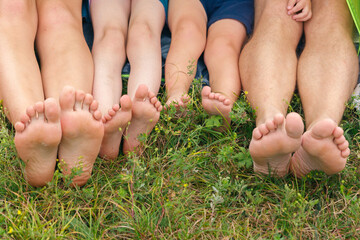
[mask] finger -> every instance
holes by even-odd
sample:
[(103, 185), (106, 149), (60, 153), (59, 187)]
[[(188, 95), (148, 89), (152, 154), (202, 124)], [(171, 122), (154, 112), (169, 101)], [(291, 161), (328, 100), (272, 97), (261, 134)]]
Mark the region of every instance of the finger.
[(302, 11), (302, 12), (293, 16), (293, 19), (297, 21), (305, 21), (309, 19), (310, 19), (311, 15), (310, 16), (309, 11)]
[(301, 2), (299, 2), (295, 5), (297, 6), (295, 6), (290, 10), (288, 12), (289, 15), (295, 14), (300, 11), (304, 8), (304, 4)]
[(287, 7), (287, 9), (288, 11), (292, 9), (296, 3), (297, 0), (289, 0)]

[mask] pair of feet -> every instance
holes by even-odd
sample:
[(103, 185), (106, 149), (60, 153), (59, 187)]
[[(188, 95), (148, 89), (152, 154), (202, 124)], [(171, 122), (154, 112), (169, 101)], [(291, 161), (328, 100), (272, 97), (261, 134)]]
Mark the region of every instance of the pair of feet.
[(119, 147), (122, 135), (127, 126), (124, 148), (124, 152), (133, 151), (139, 144), (137, 138), (139, 134), (150, 132), (158, 120), (162, 106), (153, 93), (152, 94), (144, 84), (137, 89), (133, 103), (128, 96), (123, 96), (120, 101), (121, 105), (114, 105), (104, 117), (98, 109), (98, 104), (90, 94), (86, 94), (71, 87), (65, 87), (60, 96), (60, 106), (55, 99), (49, 98), (42, 102), (37, 103), (29, 107), (19, 122), (15, 123), (15, 143), (19, 157), (25, 162), (25, 177), (30, 185), (40, 187), (51, 181), (54, 173), (57, 157), (60, 161), (61, 167), (64, 175), (70, 175), (73, 168), (80, 168), (82, 173), (72, 179), (73, 185), (83, 186), (90, 177), (94, 163), (98, 154), (115, 159), (119, 152)]
[[(224, 125), (229, 126), (230, 124), (230, 113), (233, 106), (233, 102), (227, 97), (220, 93), (212, 92), (211, 86), (204, 86), (201, 93), (202, 99), (202, 105), (205, 111), (210, 115), (219, 115), (223, 117), (225, 121)], [(169, 97), (168, 101), (167, 101), (166, 105), (169, 105), (173, 103), (177, 106), (182, 107), (186, 105), (189, 100), (189, 96), (185, 94), (186, 95), (176, 95)]]
[(254, 129), (252, 139), (250, 145), (250, 153), (254, 162), (254, 171), (259, 173), (275, 175), (282, 177), (290, 171), (296, 176), (300, 177), (304, 176), (313, 170), (319, 170), (329, 174), (334, 174), (339, 172), (345, 167), (347, 158), (350, 154), (349, 145), (343, 134), (343, 130), (331, 119), (323, 119), (310, 126), (308, 130), (304, 133), (304, 126), (301, 117), (296, 113), (290, 113), (285, 118), (282, 114), (278, 114), (273, 118), (258, 126)]
[(49, 98), (42, 102), (38, 102), (34, 105), (27, 108), (26, 113), (21, 117), (20, 121), (15, 123), (15, 128), (16, 132), (14, 141), (19, 156), (26, 164), (24, 176), (31, 186), (42, 186), (51, 181), (54, 173), (57, 157), (59, 158), (62, 170), (64, 175), (70, 175), (74, 167), (82, 169), (82, 173), (73, 178), (73, 185), (84, 185), (87, 181), (91, 174), (92, 168), (99, 151), (101, 142), (104, 132), (104, 128), (101, 118), (101, 114), (98, 108), (98, 104), (91, 95), (67, 86), (63, 90), (60, 95), (59, 102), (53, 98)]
[(121, 140), (124, 139), (123, 148), (124, 154), (134, 151), (139, 151), (138, 147), (139, 145), (138, 136), (142, 134), (148, 134), (154, 127), (159, 119), (162, 106), (154, 93), (150, 92), (146, 85), (140, 85), (136, 90), (134, 99), (131, 100), (129, 96), (127, 95), (122, 96), (120, 100), (120, 105), (118, 104), (114, 105), (103, 117), (104, 129), (104, 136), (102, 141), (99, 155), (103, 158), (110, 159), (115, 159), (118, 157)]

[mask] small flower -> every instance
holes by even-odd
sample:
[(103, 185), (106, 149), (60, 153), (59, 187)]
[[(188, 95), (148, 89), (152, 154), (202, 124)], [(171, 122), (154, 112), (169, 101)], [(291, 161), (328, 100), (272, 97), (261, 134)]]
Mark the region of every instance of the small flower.
[(247, 95), (248, 93), (248, 91), (244, 91), (244, 94)]
[(12, 227), (10, 225), (8, 233), (9, 234), (13, 233), (13, 231), (14, 231)]
[(188, 187), (188, 184), (184, 183), (186, 184), (182, 185), (186, 188)]
[(19, 215), (23, 214), (22, 213), (21, 210), (18, 210), (17, 213)]

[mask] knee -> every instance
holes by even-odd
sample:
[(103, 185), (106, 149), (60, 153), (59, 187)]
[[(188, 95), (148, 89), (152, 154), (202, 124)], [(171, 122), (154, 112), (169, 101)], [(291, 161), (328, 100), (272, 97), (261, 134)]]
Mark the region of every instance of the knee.
[(172, 37), (173, 41), (176, 41), (183, 45), (190, 45), (202, 52), (204, 50), (206, 42), (206, 30), (203, 30), (202, 27), (195, 23), (191, 20), (187, 18), (184, 18), (179, 20), (171, 30), (172, 30)]
[(143, 45), (148, 43), (152, 43), (156, 44), (157, 42), (160, 46), (160, 34), (162, 33), (156, 33), (151, 27), (148, 23), (143, 22), (139, 22), (137, 23), (133, 23), (133, 24), (129, 26), (128, 37), (128, 42), (127, 46), (128, 50), (135, 49), (142, 46)]
[(121, 29), (116, 27), (106, 27), (99, 37), (99, 35), (95, 35), (94, 41), (94, 45), (99, 44), (100, 44), (107, 49), (109, 49), (113, 52), (125, 52), (126, 33)]
[(207, 62), (210, 60), (217, 61), (216, 55), (217, 56), (226, 55), (227, 57), (234, 56), (238, 58), (240, 54), (240, 47), (241, 49), (240, 43), (237, 43), (233, 41), (230, 37), (229, 37), (222, 36), (211, 39), (208, 38), (204, 54), (205, 61)]
[(75, 28), (81, 31), (82, 28), (81, 15), (77, 16), (65, 3), (58, 1), (45, 1), (42, 6), (38, 8), (39, 22), (39, 31), (40, 33), (46, 30), (46, 32), (50, 33), (53, 31), (58, 31), (62, 29)]
[(3, 26), (9, 26), (13, 27), (19, 24), (21, 24), (21, 26), (27, 26), (31, 25), (36, 26), (37, 24), (37, 17), (34, 4), (27, 0), (12, 0), (10, 1), (5, 1), (0, 3), (0, 24)]

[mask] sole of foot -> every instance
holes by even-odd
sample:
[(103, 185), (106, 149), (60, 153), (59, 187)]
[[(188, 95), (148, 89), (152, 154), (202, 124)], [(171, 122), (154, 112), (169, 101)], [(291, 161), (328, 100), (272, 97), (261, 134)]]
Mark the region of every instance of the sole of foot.
[(62, 165), (62, 170), (64, 175), (71, 175), (72, 171), (79, 169), (79, 174), (74, 176), (72, 180), (72, 185), (83, 186), (89, 178), (90, 178), (93, 166), (99, 152), (104, 132), (104, 128), (101, 116), (101, 112), (98, 109), (98, 103), (94, 100), (92, 95), (80, 91), (76, 91), (73, 87), (65, 86), (60, 96), (61, 116), (62, 138), (59, 148), (59, 159)]
[(324, 119), (316, 123), (305, 132), (302, 137), (302, 143), (300, 149), (296, 151), (291, 160), (291, 170), (294, 175), (298, 177), (303, 177), (311, 171), (314, 170), (319, 170), (324, 172), (329, 175), (338, 173), (344, 169), (346, 164), (347, 158), (350, 155), (349, 142), (345, 139), (343, 130), (331, 119)]
[(123, 150), (124, 154), (135, 151), (135, 152), (140, 153), (141, 151), (139, 148), (140, 143), (138, 139), (139, 135), (144, 134), (150, 133), (158, 121), (160, 116), (160, 113), (162, 109), (162, 105), (156, 97), (154, 93), (150, 92), (147, 86), (142, 84), (138, 88), (136, 91), (135, 96), (132, 102), (132, 118), (130, 124), (125, 133), (124, 139)]
[(224, 119), (224, 126), (229, 127), (230, 127), (230, 114), (233, 105), (230, 99), (219, 93), (216, 93), (212, 92), (210, 87), (209, 86), (205, 86), (202, 90), (201, 94), (202, 96), (202, 105), (205, 111), (210, 115), (219, 115), (223, 117)]
[(104, 135), (101, 146), (99, 155), (103, 158), (113, 160), (118, 157), (120, 145), (123, 133), (130, 121), (132, 116), (132, 103), (130, 97), (127, 95), (125, 95), (120, 98), (120, 105), (118, 104), (114, 105), (103, 118), (104, 128)]
[(289, 169), (290, 160), (292, 153), (299, 149), (301, 143), (301, 139), (304, 129), (304, 125), (299, 114), (295, 113), (290, 113), (285, 117), (281, 114), (275, 115), (273, 119), (268, 120), (254, 129), (252, 138), (249, 149), (254, 163), (254, 171), (259, 173), (282, 177), (288, 173)]
[(26, 165), (24, 174), (26, 179), (29, 184), (35, 187), (40, 187), (51, 181), (55, 170), (57, 156), (58, 146), (61, 140), (60, 108), (56, 100), (50, 97), (43, 102), (38, 102), (34, 105), (29, 107), (26, 112), (21, 118), (19, 122), (15, 123), (15, 128), (16, 132), (14, 141), (19, 157), (24, 161)]

